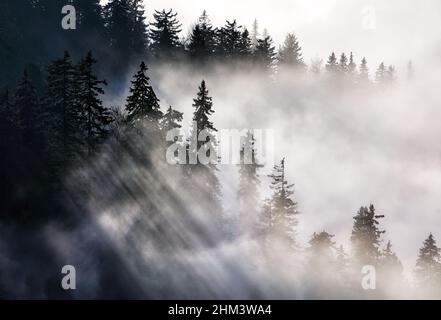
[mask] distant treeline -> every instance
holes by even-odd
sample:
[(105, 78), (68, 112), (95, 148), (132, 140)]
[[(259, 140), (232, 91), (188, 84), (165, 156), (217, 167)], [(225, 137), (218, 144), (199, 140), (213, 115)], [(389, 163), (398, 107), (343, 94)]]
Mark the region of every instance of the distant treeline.
[[(242, 63), (254, 68), (267, 69), (271, 72), (295, 69), (301, 72), (308, 70), (314, 74), (321, 73), (323, 61), (319, 59), (312, 60), (308, 67), (302, 56), (302, 48), (295, 34), (288, 34), (283, 44), (276, 50), (271, 37), (266, 30), (259, 32), (257, 20), (249, 31), (236, 21), (227, 21), (223, 27), (213, 27), (205, 10), (196, 21), (189, 35), (182, 38), (182, 28), (177, 15), (171, 10), (155, 11), (153, 22), (146, 21), (143, 0), (111, 0), (103, 7), (98, 0), (75, 0), (68, 2), (64, 0), (3, 0), (0, 5), (0, 87), (17, 81), (23, 68), (27, 68), (31, 78), (35, 80), (38, 89), (43, 89), (44, 67), (49, 61), (58, 58), (66, 49), (75, 58), (79, 58), (91, 50), (102, 66), (98, 73), (108, 79), (123, 79), (132, 62), (142, 60), (149, 61), (158, 60), (196, 63), (200, 68), (211, 66), (214, 62), (229, 63)], [(356, 75), (357, 81), (367, 81), (369, 72), (366, 58), (361, 56), (358, 63), (352, 53), (337, 55), (333, 52), (327, 59), (325, 68), (328, 72)], [(76, 8), (77, 22), (77, 30), (64, 30), (61, 25), (62, 18), (61, 9), (65, 4), (72, 4)], [(378, 82), (393, 80), (396, 76), (395, 68), (382, 63), (371, 77)], [(409, 74), (413, 71), (409, 62)]]

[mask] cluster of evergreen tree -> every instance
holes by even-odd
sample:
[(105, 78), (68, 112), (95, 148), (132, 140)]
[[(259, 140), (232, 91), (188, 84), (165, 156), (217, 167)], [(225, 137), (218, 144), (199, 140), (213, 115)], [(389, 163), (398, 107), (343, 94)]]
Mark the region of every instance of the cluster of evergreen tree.
[[(330, 75), (350, 79), (357, 83), (365, 84), (370, 82), (369, 68), (368, 67), (366, 58), (363, 57), (358, 68), (353, 53), (350, 53), (349, 57), (343, 52), (338, 59), (337, 55), (333, 51), (328, 58), (325, 67), (326, 72)], [(378, 67), (375, 73), (374, 83), (382, 85), (389, 83), (393, 83), (396, 79), (396, 70), (394, 66), (390, 65), (387, 68), (383, 61)], [(314, 72), (320, 72), (320, 66), (319, 70)], [(410, 68), (408, 72), (411, 72)]]
[[(96, 53), (104, 63), (114, 65), (113, 73), (122, 72), (121, 61), (132, 61), (142, 56), (154, 59), (175, 60), (186, 57), (191, 61), (205, 63), (246, 63), (270, 72), (288, 70), (306, 72), (308, 67), (302, 58), (302, 49), (296, 36), (289, 33), (277, 53), (271, 38), (266, 32), (260, 38), (256, 21), (251, 32), (234, 21), (229, 21), (221, 28), (213, 27), (205, 11), (194, 26), (188, 39), (180, 39), (181, 26), (174, 11), (155, 11), (153, 23), (147, 28), (142, 0), (111, 0), (103, 7), (98, 0), (72, 0), (79, 13), (78, 30), (73, 32), (55, 26), (60, 24), (60, 8), (67, 3), (61, 0), (32, 0), (17, 1), (8, 0), (0, 2), (0, 68), (2, 72), (1, 84), (14, 83), (17, 69), (25, 70), (15, 87), (0, 90), (0, 154), (2, 154), (0, 166), (1, 192), (5, 200), (0, 203), (1, 221), (30, 225), (41, 219), (64, 218), (63, 198), (60, 192), (61, 181), (73, 166), (93, 160), (94, 153), (112, 137), (127, 145), (133, 136), (142, 136), (153, 146), (160, 146), (165, 155), (167, 131), (182, 127), (183, 114), (171, 107), (162, 112), (159, 100), (150, 82), (147, 65), (143, 62), (134, 76), (123, 111), (111, 110), (102, 103), (106, 81), (100, 80), (95, 67), (96, 61), (90, 52), (81, 58), (77, 58), (91, 48), (96, 48)], [(243, 139), (239, 169), (239, 205), (240, 227), (233, 230), (264, 239), (267, 243), (285, 245), (294, 251), (300, 248), (296, 238), (298, 212), (292, 184), (288, 183), (285, 158), (276, 166), (270, 176), (272, 195), (261, 204), (259, 192), (260, 185), (259, 170), (253, 136), (248, 133)], [(309, 243), (308, 252), (312, 269), (327, 264), (335, 266), (336, 270), (347, 270), (368, 264), (378, 266), (384, 279), (401, 276), (402, 266), (390, 243), (381, 249), (383, 231), (379, 227), (379, 221), (383, 216), (377, 214), (372, 205), (360, 208), (355, 217), (351, 238), (352, 254), (347, 254), (342, 246), (337, 247), (332, 235), (325, 231), (313, 235)], [(185, 184), (198, 201), (210, 204), (203, 209), (211, 213), (216, 225), (222, 227), (231, 222), (225, 221), (221, 202), (222, 192), (215, 163), (202, 163), (197, 158), (195, 163), (181, 167), (179, 174), (188, 179), (197, 177), (199, 184)], [(206, 140), (193, 145), (188, 141), (182, 141), (188, 159), (196, 150), (207, 150), (208, 157), (216, 145), (216, 127), (210, 119), (214, 112), (213, 102), (206, 83), (202, 80), (194, 100), (193, 129), (197, 133), (207, 129), (210, 133)], [(415, 270), (420, 286), (438, 288), (441, 284), (441, 262), (440, 251), (431, 233), (421, 248)], [(337, 56), (333, 52), (325, 63), (326, 75), (348, 77), (358, 83), (370, 82), (367, 61), (364, 57), (358, 68), (353, 54)], [(395, 68), (381, 63), (375, 74), (375, 83), (393, 82), (396, 77)], [(44, 72), (41, 66), (60, 50), (71, 49), (74, 58), (66, 51), (62, 58), (52, 61)], [(321, 63), (317, 62), (310, 65), (311, 73), (321, 73)], [(40, 41), (42, 33), (47, 40)], [(45, 81), (34, 82), (37, 77)]]
[[(74, 64), (66, 51), (63, 58), (53, 61), (47, 68), (44, 94), (39, 96), (26, 70), (14, 90), (4, 90), (0, 95), (0, 129), (2, 137), (0, 148), (3, 155), (1, 162), (2, 194), (6, 195), (2, 205), (1, 221), (28, 225), (46, 217), (37, 216), (37, 212), (48, 212), (51, 219), (65, 219), (63, 205), (57, 199), (62, 199), (59, 189), (63, 178), (71, 167), (80, 163), (93, 161), (93, 156), (105, 142), (115, 137), (123, 143), (130, 143), (130, 138), (137, 136), (148, 140), (151, 146), (161, 146), (161, 154), (171, 144), (164, 139), (169, 130), (182, 127), (183, 113), (169, 107), (165, 112), (161, 111), (160, 102), (151, 84), (146, 64), (142, 62), (133, 78), (123, 112), (114, 112), (103, 105), (102, 98), (106, 82), (99, 79), (94, 72), (95, 61), (91, 52)], [(259, 170), (262, 166), (257, 162), (254, 136), (249, 133), (242, 138), (241, 161), (239, 168), (239, 227), (227, 230), (240, 230), (238, 234), (244, 234), (262, 239), (271, 246), (282, 246), (294, 251), (301, 250), (296, 238), (298, 210), (294, 195), (293, 185), (288, 182), (285, 158), (275, 167), (270, 177), (272, 196), (260, 204), (260, 183)], [(361, 207), (355, 217), (351, 238), (351, 254), (347, 254), (342, 246), (337, 247), (331, 234), (324, 231), (313, 235), (307, 249), (311, 271), (326, 263), (340, 270), (356, 270), (365, 264), (379, 267), (381, 277), (401, 283), (402, 266), (389, 241), (383, 250), (381, 246), (384, 231), (379, 228), (379, 220), (385, 216), (376, 214), (373, 204), (368, 207)], [(171, 166), (169, 170), (179, 170), (187, 189), (202, 203), (209, 203), (202, 209), (211, 213), (211, 218), (220, 229), (234, 222), (224, 219), (221, 201), (222, 193), (215, 162), (203, 163), (198, 159), (186, 166)], [(192, 149), (205, 150), (208, 157), (216, 147), (216, 128), (211, 119), (215, 109), (206, 84), (202, 80), (194, 100), (193, 129), (198, 134), (203, 130), (208, 130), (209, 134), (206, 140), (193, 145), (188, 141), (183, 141), (187, 159), (191, 158)], [(438, 288), (441, 280), (441, 265), (440, 250), (431, 234), (420, 251), (415, 273), (421, 286)], [(354, 70), (351, 57), (348, 64), (348, 70)], [(345, 59), (341, 58), (336, 68), (340, 68)], [(148, 166), (155, 167), (153, 160)]]
[(2, 220), (19, 220), (26, 224), (34, 222), (40, 218), (35, 212), (52, 212), (54, 209), (44, 207), (54, 204), (47, 199), (56, 199), (59, 195), (57, 186), (68, 169), (86, 157), (93, 154), (107, 137), (112, 119), (110, 112), (102, 103), (101, 97), (104, 93), (103, 87), (106, 83), (98, 79), (94, 71), (95, 60), (90, 52), (75, 65), (67, 51), (63, 58), (52, 62), (47, 68), (44, 93), (40, 97), (26, 70), (14, 90), (2, 92), (0, 104), (2, 140), (1, 144), (2, 164), (0, 168), (3, 181), (2, 188), (7, 200), (1, 203), (7, 209), (2, 211)]
[[(308, 69), (302, 57), (302, 48), (295, 34), (288, 34), (283, 44), (276, 50), (271, 37), (266, 30), (260, 34), (256, 20), (250, 32), (235, 20), (226, 22), (224, 26), (217, 28), (212, 25), (206, 11), (201, 15), (193, 27), (188, 37), (181, 37), (182, 27), (176, 13), (171, 10), (155, 11), (152, 23), (147, 23), (143, 1), (139, 0), (110, 0), (103, 6), (99, 0), (28, 0), (20, 1), (4, 0), (0, 5), (0, 68), (2, 72), (0, 87), (19, 79), (18, 71), (26, 67), (38, 90), (42, 91), (44, 80), (43, 65), (56, 58), (64, 51), (69, 51), (74, 59), (78, 59), (91, 49), (103, 66), (98, 73), (108, 78), (119, 80), (124, 78), (125, 73), (130, 67), (130, 61), (142, 59), (196, 63), (199, 67), (216, 62), (229, 63), (240, 63), (265, 70), (271, 73), (296, 70), (303, 71)], [(326, 70), (332, 74), (345, 74), (356, 77), (357, 82), (369, 80), (367, 61), (363, 58), (358, 73), (353, 54), (348, 57), (344, 53), (338, 58), (333, 52), (326, 63)], [(76, 8), (77, 25), (75, 30), (64, 30), (61, 26), (61, 8), (69, 3)], [(395, 68), (382, 63), (372, 77), (379, 83), (392, 81), (397, 77)], [(320, 73), (321, 65), (315, 61), (309, 67), (312, 74)]]

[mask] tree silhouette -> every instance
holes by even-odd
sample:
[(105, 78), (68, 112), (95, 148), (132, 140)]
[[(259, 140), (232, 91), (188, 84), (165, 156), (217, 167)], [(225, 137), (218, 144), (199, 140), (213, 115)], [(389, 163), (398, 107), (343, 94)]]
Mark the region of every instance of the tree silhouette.
[(178, 51), (182, 46), (179, 40), (179, 33), (182, 31), (181, 26), (177, 18), (177, 13), (173, 13), (172, 8), (168, 11), (155, 11), (154, 16), (155, 21), (151, 24), (150, 33), (150, 37), (152, 42), (151, 46), (152, 50), (157, 57), (162, 58), (175, 58)]
[(150, 78), (146, 74), (148, 69), (145, 63), (142, 62), (131, 83), (130, 94), (127, 99), (127, 103), (125, 108), (127, 113), (127, 121), (131, 127), (135, 127), (143, 123), (147, 125), (154, 130), (159, 130), (159, 121), (163, 115), (160, 110), (159, 101), (152, 87), (149, 82)]
[(304, 69), (305, 65), (302, 56), (302, 49), (297, 38), (294, 34), (290, 33), (286, 37), (283, 46), (280, 48), (278, 60), (281, 67), (292, 67), (298, 69)]
[(354, 219), (354, 223), (351, 238), (353, 252), (354, 262), (360, 265), (369, 265), (367, 264), (377, 265), (381, 255), (379, 249), (381, 239), (381, 235), (385, 232), (379, 229), (379, 219), (383, 218), (384, 216), (376, 214), (374, 205), (370, 205), (369, 207), (361, 207)]
[(296, 216), (300, 213), (297, 210), (297, 203), (292, 198), (294, 194), (293, 188), (294, 184), (289, 184), (286, 178), (285, 159), (282, 159), (279, 165), (274, 165), (273, 173), (269, 176), (271, 179), (271, 189), (273, 190), (273, 194), (269, 202), (270, 218), (270, 228), (272, 237), (286, 243), (293, 248), (297, 246), (295, 226), (298, 224)]
[(417, 259), (415, 272), (418, 282), (421, 287), (435, 287), (440, 284), (441, 278), (441, 271), (440, 250), (432, 234), (430, 234), (428, 238), (424, 241), (423, 246), (419, 251), (418, 259)]

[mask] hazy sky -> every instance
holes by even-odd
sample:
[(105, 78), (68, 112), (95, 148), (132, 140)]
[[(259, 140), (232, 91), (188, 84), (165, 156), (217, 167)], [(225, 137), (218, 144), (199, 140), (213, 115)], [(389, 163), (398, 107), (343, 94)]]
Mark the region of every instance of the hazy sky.
[(177, 0), (145, 0), (149, 22), (154, 9), (172, 8), (177, 11), (184, 26), (184, 34), (188, 34), (191, 26), (204, 9), (208, 12), (214, 25), (219, 26), (224, 24), (225, 20), (237, 19), (241, 24), (250, 27), (256, 17), (259, 21), (261, 32), (265, 27), (278, 43), (282, 42), (286, 32), (296, 32), (304, 49), (305, 61), (309, 62), (311, 58), (316, 56), (325, 57), (333, 50), (339, 53), (353, 51), (358, 59), (364, 54), (372, 65), (376, 65), (383, 60), (388, 64), (395, 64), (399, 69), (407, 65), (407, 60), (415, 60), (417, 66), (420, 62), (425, 61), (435, 53), (433, 48), (437, 49), (436, 53), (440, 55), (439, 32), (441, 17), (441, 2), (437, 0), (423, 0), (417, 2), (413, 0), (370, 0), (262, 0), (258, 1), (248, 0), (193, 0), (189, 1)]

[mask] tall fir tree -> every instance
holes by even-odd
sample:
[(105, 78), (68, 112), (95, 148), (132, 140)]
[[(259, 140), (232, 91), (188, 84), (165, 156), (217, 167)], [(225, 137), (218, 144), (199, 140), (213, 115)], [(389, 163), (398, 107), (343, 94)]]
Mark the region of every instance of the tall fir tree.
[(148, 68), (144, 62), (142, 62), (131, 83), (130, 92), (125, 109), (127, 113), (127, 122), (132, 127), (136, 127), (144, 124), (155, 131), (159, 130), (159, 122), (163, 115), (160, 109), (159, 101), (152, 87), (149, 83), (150, 79), (147, 75)]
[(257, 66), (257, 67), (261, 68), (266, 71), (271, 72), (274, 70), (274, 66), (276, 58), (276, 54), (271, 37), (267, 36), (266, 38), (258, 40), (258, 44), (256, 49), (254, 52), (254, 60)]
[(152, 50), (156, 57), (161, 58), (167, 58), (176, 57), (177, 52), (182, 46), (182, 45), (179, 39), (179, 35), (182, 30), (181, 28), (182, 26), (179, 22), (177, 18), (177, 13), (174, 13), (171, 9), (168, 11), (155, 11), (154, 16), (155, 21), (151, 23), (150, 32), (151, 46)]
[(127, 57), (131, 56), (130, 48), (132, 43), (131, 38), (133, 24), (132, 23), (132, 17), (131, 13), (130, 0), (110, 0), (107, 4), (104, 10), (105, 14), (107, 32), (110, 36), (109, 43), (111, 49), (115, 54), (120, 53), (119, 57)]
[(359, 82), (364, 83), (368, 83), (369, 81), (369, 71), (366, 58), (364, 56), (363, 58), (360, 65), (359, 72)]
[(216, 43), (216, 35), (215, 31), (212, 26), (209, 18), (205, 10), (204, 10), (196, 25), (194, 27), (191, 34), (188, 46), (188, 50), (191, 57), (200, 61), (200, 60), (205, 61), (213, 55), (215, 51)]
[(297, 210), (297, 204), (293, 199), (294, 192), (293, 190), (294, 184), (289, 184), (286, 178), (285, 159), (283, 159), (280, 164), (274, 166), (273, 173), (269, 177), (271, 180), (271, 189), (273, 190), (273, 194), (269, 201), (267, 210), (269, 210), (270, 220), (270, 234), (271, 238), (279, 240), (290, 246), (295, 248), (297, 245), (296, 236), (297, 216), (299, 213)]
[(329, 56), (325, 67), (327, 72), (330, 74), (337, 74), (339, 65), (337, 59), (337, 58), (334, 52), (332, 52), (330, 56)]
[(354, 261), (356, 265), (366, 265), (370, 264), (375, 265), (379, 262), (381, 255), (379, 248), (381, 241), (381, 236), (385, 231), (379, 230), (379, 219), (384, 218), (384, 215), (377, 215), (374, 205), (370, 205), (369, 207), (361, 207), (354, 219), (354, 223), (351, 237), (351, 241)]
[(375, 81), (377, 84), (381, 84), (385, 82), (386, 78), (386, 76), (387, 70), (385, 65), (384, 62), (382, 62), (377, 69), (375, 75)]
[(134, 53), (136, 57), (142, 56), (146, 54), (148, 48), (149, 40), (147, 29), (147, 25), (145, 15), (145, 9), (144, 5), (143, 0), (130, 0), (131, 17), (132, 29), (131, 46)]
[(46, 136), (48, 140), (48, 152), (50, 155), (50, 164), (55, 169), (53, 173), (64, 171), (72, 160), (78, 157), (82, 144), (81, 130), (82, 124), (81, 110), (80, 110), (77, 102), (76, 95), (78, 88), (76, 81), (76, 75), (75, 68), (71, 60), (69, 53), (65, 52), (64, 57), (53, 62), (48, 66), (45, 95), (43, 103), (45, 118), (45, 122)]
[(252, 53), (252, 48), (251, 39), (249, 35), (249, 31), (245, 28), (241, 35), (241, 38), (239, 44), (239, 49), (238, 47), (239, 53), (239, 57), (243, 59), (246, 59), (250, 57)]
[[(193, 106), (194, 108), (192, 134), (196, 137), (189, 145), (187, 149), (189, 158), (193, 158), (190, 161), (189, 171), (191, 176), (198, 181), (195, 192), (199, 197), (198, 201), (203, 204), (205, 210), (215, 215), (214, 222), (218, 227), (226, 227), (223, 224), (223, 213), (221, 201), (222, 194), (221, 185), (217, 175), (217, 140), (215, 134), (217, 130), (210, 119), (214, 112), (212, 98), (209, 93), (204, 79), (199, 86), (197, 96), (194, 100)], [(193, 142), (197, 139), (197, 143)]]
[(335, 241), (333, 240), (334, 236), (325, 231), (318, 233), (314, 233), (309, 243), (310, 247), (308, 249), (310, 256), (310, 263), (313, 267), (317, 267), (322, 268), (325, 266), (329, 266), (335, 262), (335, 253), (334, 255), (335, 247)]
[(170, 106), (167, 110), (162, 119), (161, 120), (161, 126), (162, 130), (167, 131), (165, 132), (175, 129), (179, 129), (182, 127), (181, 123), (183, 119), (183, 113), (178, 111), (174, 109)]
[(418, 284), (422, 287), (426, 289), (439, 286), (441, 282), (441, 262), (440, 249), (437, 245), (433, 235), (431, 233), (428, 238), (424, 241), (423, 246), (419, 251), (418, 260), (417, 258), (415, 273)]
[(346, 74), (348, 71), (348, 59), (345, 53), (342, 53), (340, 57), (339, 64), (338, 63), (339, 72), (342, 74)]
[(102, 55), (108, 47), (109, 43), (108, 35), (105, 24), (103, 5), (100, 4), (100, 0), (74, 0), (73, 5), (75, 6), (77, 13), (77, 30), (75, 33), (76, 39), (75, 44), (81, 47), (81, 51), (88, 50), (92, 48), (99, 51)]
[(349, 58), (348, 68), (348, 72), (351, 77), (355, 77), (354, 76), (356, 73), (357, 66), (354, 60), (354, 57), (353, 52), (351, 52)]
[(227, 21), (225, 26), (219, 30), (218, 34), (217, 49), (218, 54), (222, 57), (230, 61), (234, 61), (236, 59), (240, 56), (240, 51), (242, 35), (242, 26), (238, 25), (235, 19), (233, 22)]
[(83, 124), (85, 131), (87, 149), (87, 153), (90, 155), (95, 151), (97, 146), (102, 143), (109, 133), (109, 126), (112, 121), (110, 110), (103, 106), (100, 96), (105, 95), (102, 86), (108, 84), (104, 81), (98, 79), (93, 70), (96, 61), (93, 57), (91, 52), (89, 52), (84, 59), (81, 60), (78, 66), (77, 71), (78, 94), (77, 101), (82, 113), (84, 120)]
[(302, 49), (297, 38), (294, 34), (290, 33), (286, 36), (283, 46), (280, 48), (279, 53), (278, 62), (279, 60), (279, 66), (286, 68), (287, 67), (291, 67), (297, 69), (305, 69), (305, 64), (303, 60), (302, 53)]

